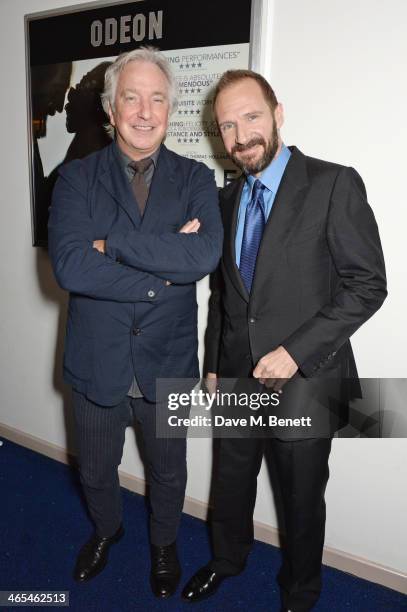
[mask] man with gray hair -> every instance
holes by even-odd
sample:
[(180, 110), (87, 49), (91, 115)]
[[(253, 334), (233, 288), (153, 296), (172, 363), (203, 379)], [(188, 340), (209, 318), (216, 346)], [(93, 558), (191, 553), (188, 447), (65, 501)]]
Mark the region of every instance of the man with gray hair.
[(176, 540), (186, 485), (186, 438), (158, 438), (156, 434), (156, 378), (198, 378), (196, 281), (215, 269), (220, 256), (222, 243), (222, 228), (213, 173), (204, 165), (171, 152), (163, 144), (170, 114), (177, 105), (176, 85), (167, 60), (158, 50), (141, 48), (119, 56), (106, 72), (103, 104), (110, 120), (110, 132), (114, 139), (107, 147), (80, 160), (73, 161), (62, 168), (54, 192), (49, 224), (49, 251), (56, 279), (62, 288), (70, 292), (64, 362), (64, 378), (73, 388), (73, 405), (80, 476), (95, 532), (79, 553), (74, 574), (75, 580), (86, 581), (97, 575), (106, 566), (109, 548), (124, 534), (118, 470), (122, 455), (126, 426), (137, 419), (143, 435), (151, 505), (150, 531), (152, 559), (150, 579), (154, 595), (167, 598), (176, 590), (180, 577)]

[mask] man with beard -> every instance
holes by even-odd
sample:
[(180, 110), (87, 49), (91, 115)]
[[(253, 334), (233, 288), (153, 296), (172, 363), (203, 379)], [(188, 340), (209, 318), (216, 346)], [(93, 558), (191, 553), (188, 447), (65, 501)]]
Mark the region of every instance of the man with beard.
[[(258, 388), (265, 384), (279, 391), (287, 383), (282, 399), (296, 383), (315, 384), (315, 379), (333, 381), (339, 391), (336, 403), (345, 413), (349, 399), (361, 392), (349, 337), (381, 306), (387, 294), (384, 263), (377, 226), (361, 178), (354, 169), (304, 156), (296, 147), (285, 147), (280, 135), (284, 111), (267, 80), (250, 70), (226, 71), (218, 83), (214, 97), (214, 111), (226, 151), (244, 174), (221, 191), (221, 206), (225, 233), (223, 255), (212, 292), (206, 341), (206, 373), (212, 387), (218, 377), (258, 379)], [(323, 436), (287, 434), (266, 440), (272, 454), (275, 480), (280, 490), (285, 537), (282, 566), (278, 574), (283, 610), (309, 611), (318, 599), (321, 587), (321, 569), (325, 523), (325, 490), (329, 475), (328, 462), (333, 434), (341, 425), (337, 424)], [(219, 440), (219, 453), (213, 491), (212, 531), (214, 559), (193, 576), (183, 590), (183, 598), (192, 602), (212, 595), (226, 577), (239, 574), (244, 568), (253, 542), (253, 514), (256, 496), (257, 477), (262, 461), (265, 440), (257, 435), (250, 437), (226, 437)]]

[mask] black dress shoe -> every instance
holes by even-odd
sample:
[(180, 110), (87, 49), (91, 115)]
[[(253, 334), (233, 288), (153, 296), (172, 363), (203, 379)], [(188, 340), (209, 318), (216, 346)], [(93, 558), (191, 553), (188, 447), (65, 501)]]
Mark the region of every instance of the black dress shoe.
[(108, 556), (108, 552), (111, 545), (119, 541), (124, 534), (124, 530), (121, 524), (116, 533), (110, 537), (100, 537), (95, 533), (81, 549), (78, 556), (74, 572), (74, 580), (82, 582), (89, 580), (101, 572), (107, 564)]
[(150, 579), (152, 591), (155, 596), (161, 598), (168, 598), (176, 591), (181, 577), (181, 570), (177, 554), (176, 545), (175, 541), (171, 545), (165, 546), (157, 546), (151, 545), (151, 570)]
[(220, 575), (211, 569), (210, 566), (203, 566), (187, 583), (182, 592), (183, 599), (189, 602), (196, 602), (211, 596), (215, 593), (222, 582), (227, 576)]

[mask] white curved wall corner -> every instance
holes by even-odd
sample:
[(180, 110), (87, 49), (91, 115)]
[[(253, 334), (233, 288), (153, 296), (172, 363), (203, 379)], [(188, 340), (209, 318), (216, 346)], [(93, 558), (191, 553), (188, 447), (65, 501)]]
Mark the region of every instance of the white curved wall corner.
[(251, 40), (250, 67), (253, 70), (260, 73), (268, 79), (271, 73), (272, 51), (273, 33), (274, 7), (275, 0), (253, 0), (252, 9)]

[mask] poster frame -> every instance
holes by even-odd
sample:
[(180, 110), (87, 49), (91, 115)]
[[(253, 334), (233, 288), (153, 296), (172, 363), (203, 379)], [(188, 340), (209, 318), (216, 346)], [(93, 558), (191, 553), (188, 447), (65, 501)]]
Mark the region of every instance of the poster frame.
[[(36, 206), (35, 181), (35, 167), (33, 117), (32, 98), (31, 94), (32, 88), (32, 77), (30, 55), (30, 23), (34, 21), (54, 17), (98, 9), (104, 9), (124, 4), (129, 4), (129, 0), (98, 0), (94, 1), (27, 14), (24, 17), (25, 45), (26, 100), (27, 116), (27, 133), (30, 195), (31, 225), (32, 247), (47, 247), (47, 242), (36, 237), (36, 228), (38, 220), (38, 206)], [(249, 67), (255, 70), (259, 69), (261, 60), (262, 36), (262, 23), (267, 10), (267, 3), (271, 0), (251, 0), (251, 11), (249, 53)], [(131, 0), (136, 4), (145, 2), (147, 0)]]

